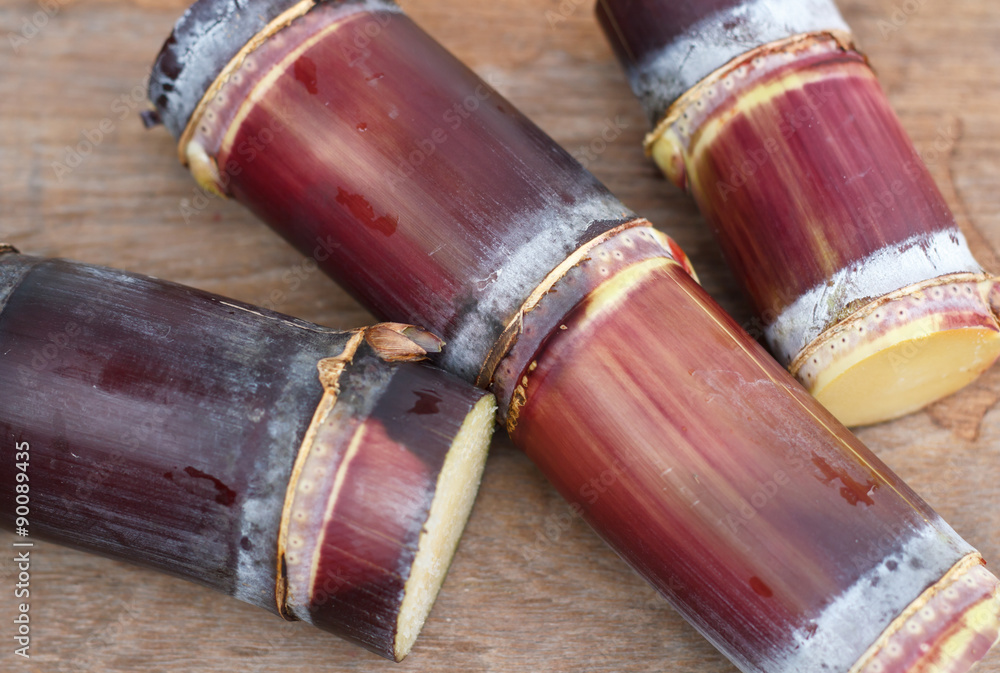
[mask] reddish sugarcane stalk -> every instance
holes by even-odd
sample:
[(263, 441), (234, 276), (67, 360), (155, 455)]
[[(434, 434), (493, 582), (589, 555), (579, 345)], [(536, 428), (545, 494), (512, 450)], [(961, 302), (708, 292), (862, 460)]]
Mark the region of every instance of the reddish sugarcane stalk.
[[(389, 3), (259, 3), (256, 25), (226, 24), (227, 2), (201, 1), (180, 21), (154, 69), (150, 95), (162, 120), (178, 136), (181, 156), (203, 186), (237, 198), (307, 254), (379, 316), (415, 320), (449, 340), (442, 365), (495, 391), (509, 433), (602, 537), (744, 671), (876, 671), (887, 651), (904, 655), (882, 671), (919, 671), (933, 661), (947, 671), (966, 671), (998, 637), (998, 583), (976, 552), (810, 396), (703, 292), (678, 246), (630, 212), (562, 149)], [(910, 613), (935, 600), (948, 604), (931, 619), (914, 623)]]
[(393, 323), (342, 333), (171, 283), (72, 262), (26, 257), (10, 251), (0, 254), (0, 431), (4, 444), (0, 476), (7, 485), (0, 496), (5, 527), (26, 527), (29, 534), (181, 576), (293, 620), (302, 619), (397, 661), (408, 653), (439, 589), (473, 502), (494, 422), (493, 396), (417, 361), (440, 348), (440, 340), (423, 330)]
[(998, 291), (995, 281), (974, 259), (954, 218), (831, 0), (706, 0), (678, 3), (667, 0), (600, 0), (596, 12), (655, 128), (646, 140), (646, 148), (671, 181), (693, 195), (762, 323), (769, 350), (846, 425), (870, 424), (910, 413), (969, 384), (1000, 355), (1000, 326), (996, 318)]

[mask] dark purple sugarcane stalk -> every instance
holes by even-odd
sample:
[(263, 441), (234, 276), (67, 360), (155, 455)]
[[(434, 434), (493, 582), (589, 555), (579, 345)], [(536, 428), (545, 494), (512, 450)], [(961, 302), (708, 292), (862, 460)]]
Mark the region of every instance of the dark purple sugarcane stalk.
[[(403, 325), (380, 325), (363, 330), (336, 331), (194, 289), (116, 270), (0, 252), (0, 431), (4, 444), (0, 476), (9, 485), (0, 496), (4, 527), (14, 526), (23, 504), (30, 535), (121, 559), (197, 582), (290, 619), (303, 619), (395, 660), (406, 655), (432, 603), (471, 507), (493, 425), (491, 396), (436, 369), (415, 362), (441, 346), (433, 334)], [(26, 453), (25, 461), (14, 461), (15, 447)]]
[[(946, 662), (947, 670), (963, 671), (984, 654), (997, 635), (997, 585), (976, 552), (827, 412), (705, 295), (678, 246), (626, 208), (554, 142), (388, 2), (263, 3), (256, 26), (223, 30), (231, 4), (199, 1), (177, 25), (154, 70), (150, 96), (165, 124), (177, 134), (182, 158), (203, 186), (239, 199), (307, 255), (329, 242), (318, 263), (379, 316), (416, 322), (441, 333), (449, 348), (438, 361), (450, 370), (496, 392), (509, 434), (603, 538), (744, 671), (876, 670), (887, 643), (911, 658)], [(925, 625), (911, 643), (911, 612), (969, 579), (968, 594)], [(188, 78), (222, 62), (208, 78)]]
[(970, 383), (1000, 355), (996, 284), (973, 257), (949, 209), (831, 0), (767, 0), (671, 2), (667, 0), (600, 0), (597, 15), (654, 127), (645, 146), (670, 180), (693, 195), (765, 328), (765, 338), (773, 354), (840, 419), (850, 425), (873, 423), (912, 412)]

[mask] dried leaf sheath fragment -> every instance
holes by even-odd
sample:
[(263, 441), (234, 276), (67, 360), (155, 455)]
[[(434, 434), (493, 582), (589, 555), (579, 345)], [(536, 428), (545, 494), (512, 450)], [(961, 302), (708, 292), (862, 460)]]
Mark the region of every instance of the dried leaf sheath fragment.
[[(720, 7), (708, 2), (690, 3), (684, 27), (668, 4), (655, 0), (604, 0), (597, 11), (655, 125), (645, 145), (669, 179), (693, 195), (765, 326), (768, 348), (829, 408), (849, 426), (872, 423), (909, 413), (964, 386), (992, 364), (1000, 352), (1000, 326), (988, 303), (979, 298), (993, 282), (973, 257), (946, 204), (831, 2), (798, 3), (782, 0), (750, 0)], [(960, 306), (928, 300), (931, 287), (965, 293), (965, 278), (973, 276), (985, 287)], [(666, 58), (686, 44), (695, 50), (696, 70)], [(892, 321), (869, 319), (889, 299), (896, 301)], [(743, 39), (730, 39), (737, 30)]]
[[(433, 341), (426, 333), (399, 325), (338, 332), (163, 281), (65, 261), (46, 261), (10, 253), (0, 255), (0, 375), (7, 384), (0, 393), (0, 434), (31, 446), (32, 535), (169, 572), (286, 616), (302, 618), (398, 661), (408, 652), (438, 590), (472, 503), (494, 422), (492, 397), (438, 370), (413, 362), (393, 363), (387, 360), (419, 359)], [(319, 566), (338, 582), (288, 583), (279, 555), (300, 541), (283, 532), (282, 522), (310, 526), (354, 551), (348, 559), (322, 548), (304, 567)], [(331, 517), (323, 505), (286, 504), (286, 485), (308, 483), (318, 492), (338, 474), (343, 496)], [(365, 341), (366, 334), (411, 333), (424, 344), (396, 342), (387, 359)], [(430, 393), (438, 400), (433, 410), (407, 413)], [(339, 447), (355, 438), (352, 461), (341, 466)], [(14, 511), (13, 492), (0, 496), (4, 511)], [(13, 480), (13, 461), (4, 461), (0, 474)], [(377, 562), (390, 573), (357, 572)], [(290, 591), (299, 601), (286, 610), (285, 597)], [(426, 558), (445, 559), (426, 571)]]
[(441, 352), (444, 342), (434, 334), (415, 326), (396, 323), (380, 323), (365, 330), (364, 335), (367, 342), (379, 355), (382, 359), (391, 362), (421, 360), (429, 354)]

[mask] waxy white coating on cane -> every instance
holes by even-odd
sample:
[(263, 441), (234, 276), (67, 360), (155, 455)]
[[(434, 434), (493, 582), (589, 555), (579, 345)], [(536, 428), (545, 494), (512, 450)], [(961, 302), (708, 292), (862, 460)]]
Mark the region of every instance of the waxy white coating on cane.
[(730, 61), (761, 45), (784, 39), (796, 34), (833, 30), (849, 32), (849, 28), (834, 4), (828, 0), (750, 0), (740, 5), (720, 11), (698, 22), (670, 43), (641, 62), (629, 74), (632, 89), (643, 105), (655, 126), (673, 102), (707, 76)]
[[(793, 635), (793, 648), (775, 658), (767, 673), (848, 672), (861, 656), (857, 647), (874, 643), (889, 624), (919, 597), (925, 588), (939, 581), (950, 569), (975, 550), (961, 539), (945, 521), (939, 519), (932, 524), (928, 524), (899, 551), (886, 553), (883, 561), (856, 581), (853, 586), (834, 599), (813, 622), (816, 628), (800, 629)], [(943, 545), (942, 529), (953, 533)]]
[(902, 288), (933, 278), (956, 273), (983, 273), (982, 268), (972, 255), (965, 238), (956, 228), (929, 234), (919, 234), (899, 243), (888, 245), (832, 275), (828, 282), (817, 285), (783, 309), (774, 322), (765, 329), (765, 337), (769, 349), (783, 365), (788, 366), (804, 348), (812, 342), (827, 328), (835, 324), (849, 305), (860, 300), (873, 300)]
[(589, 184), (582, 195), (566, 204), (554, 199), (548, 208), (523, 212), (518, 219), (526, 223), (538, 223), (536, 235), (517, 249), (510, 250), (503, 265), (497, 268), (491, 276), (479, 280), (481, 291), (477, 298), (475, 310), (465, 315), (441, 361), (443, 367), (474, 381), (497, 340), (496, 315), (505, 315), (510, 319), (525, 300), (525, 295), (544, 281), (547, 275), (578, 248), (582, 235), (596, 222), (634, 219), (634, 215), (609, 193), (594, 194)]

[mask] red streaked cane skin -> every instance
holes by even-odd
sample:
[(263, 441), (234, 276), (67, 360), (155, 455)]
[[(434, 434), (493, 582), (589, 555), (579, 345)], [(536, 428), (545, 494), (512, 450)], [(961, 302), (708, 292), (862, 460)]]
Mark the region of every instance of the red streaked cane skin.
[[(405, 657), (443, 578), (453, 547), (434, 547), (434, 508), (465, 492), (444, 516), (446, 543), (457, 543), (485, 460), (495, 403), (484, 392), (442, 371), (406, 360), (423, 358), (435, 337), (398, 324), (340, 332), (161, 280), (73, 262), (25, 257), (0, 247), (0, 436), (6, 444), (0, 475), (13, 486), (0, 492), (5, 527), (15, 525), (17, 463), (30, 462), (30, 535), (162, 571), (207, 586), (290, 619), (300, 618), (392, 660)], [(437, 573), (418, 572), (429, 553), (438, 557)], [(447, 466), (472, 465), (456, 486)], [(301, 471), (293, 467), (305, 453), (311, 458)]]
[(667, 125), (655, 143), (664, 143), (655, 156), (677, 158), (668, 171), (672, 181), (691, 192), (715, 233), (728, 262), (760, 315), (778, 314), (792, 302), (858, 260), (917, 235), (958, 232), (954, 217), (900, 124), (864, 57), (830, 38), (803, 42), (772, 55), (766, 54), (737, 68), (699, 97), (699, 104), (686, 107), (678, 120)]
[[(493, 385), (513, 437), (603, 536), (744, 671), (848, 670), (921, 592), (975, 552), (806, 393), (706, 296), (661, 236), (644, 226), (564, 152), (404, 17), (361, 9), (347, 15), (322, 4), (250, 52), (229, 83), (213, 90), (180, 148), (201, 183), (226, 191), (250, 207), (307, 254), (316, 254), (322, 266), (379, 315), (405, 317), (442, 333), (456, 358), (442, 362), (453, 371)], [(367, 27), (377, 34), (360, 50), (353, 38)], [(469, 315), (479, 316), (480, 328), (469, 330)], [(451, 110), (460, 120), (445, 131)]]
[(992, 301), (996, 280), (976, 262), (948, 207), (890, 105), (832, 0), (694, 0), (677, 4), (668, 0), (599, 0), (596, 15), (655, 129), (646, 139), (647, 150), (670, 179), (693, 195), (757, 314), (758, 325), (773, 355), (834, 414), (848, 425), (868, 425), (911, 413), (968, 385), (1000, 356), (1000, 327)]
[[(925, 503), (797, 384), (765, 351), (720, 310), (679, 266), (661, 257), (630, 266), (598, 287), (565, 318), (525, 368), (512, 437), (592, 526), (704, 634), (744, 670), (817, 670), (795, 657), (799, 636), (807, 639), (828, 627), (830, 616), (871, 619), (884, 605), (831, 606), (831, 599), (851, 595), (860, 583), (887, 583), (905, 564), (888, 558), (932, 528), (947, 536), (953, 535)], [(903, 649), (913, 653), (940, 636), (929, 629)], [(979, 639), (978, 660), (988, 633), (995, 637), (997, 603), (994, 598), (991, 627)], [(996, 579), (987, 573), (978, 596), (996, 593)], [(881, 567), (881, 578), (864, 575)], [(912, 600), (923, 588), (915, 585)]]
[[(647, 140), (647, 147), (670, 179), (693, 195), (762, 322), (770, 351), (845, 422), (863, 425), (908, 413), (968, 383), (991, 364), (1000, 350), (1000, 329), (989, 299), (994, 281), (973, 258), (951, 212), (900, 123), (865, 58), (848, 44), (845, 34), (800, 35), (753, 51), (716, 72), (678, 100)], [(897, 366), (877, 393), (902, 400), (883, 409), (862, 402), (852, 409), (849, 400), (866, 375), (877, 378), (875, 361), (915, 359), (892, 351), (909, 341), (918, 352), (927, 336), (950, 338), (961, 332), (981, 334), (965, 352), (954, 364), (928, 354), (925, 366), (916, 361), (905, 374)], [(954, 378), (936, 388), (931, 381), (943, 374)], [(841, 390), (827, 386), (845, 371)], [(955, 292), (964, 296), (960, 307), (953, 302)], [(926, 393), (914, 393), (927, 377)]]
[[(358, 12), (342, 17), (334, 9), (312, 12), (278, 33), (245, 58), (239, 71), (206, 107), (183, 150), (197, 176), (202, 151), (212, 158), (221, 186), (307, 254), (313, 254), (320, 266), (377, 315), (410, 315), (451, 344), (443, 362), (462, 361), (462, 374), (474, 378), (501, 326), (510, 319), (526, 294), (572, 251), (599, 234), (634, 217), (606, 188), (503, 98), (399, 12)], [(378, 31), (364, 51), (355, 47), (355, 35)], [(525, 226), (535, 220), (546, 226)]]

